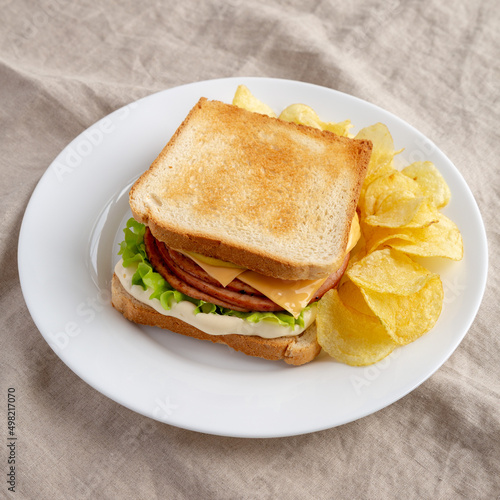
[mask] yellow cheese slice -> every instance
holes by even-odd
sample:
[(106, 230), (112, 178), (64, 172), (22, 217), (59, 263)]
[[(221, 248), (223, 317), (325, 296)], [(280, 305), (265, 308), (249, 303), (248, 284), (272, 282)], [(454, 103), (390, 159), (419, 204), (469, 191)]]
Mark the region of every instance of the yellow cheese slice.
[[(247, 270), (243, 268), (233, 267), (229, 267), (222, 265), (218, 265), (210, 264), (198, 258), (196, 254), (189, 252), (178, 250), (182, 254), (190, 258), (203, 269), (212, 277), (217, 280), (225, 287), (238, 276)], [(214, 262), (217, 259), (213, 259)]]
[(349, 252), (355, 247), (361, 236), (361, 231), (358, 216), (356, 211), (351, 225), (347, 246), (345, 254)]
[(326, 277), (318, 280), (284, 280), (265, 276), (253, 271), (247, 270), (237, 278), (250, 285), (297, 318), (301, 312), (311, 300), (316, 292), (326, 280)]

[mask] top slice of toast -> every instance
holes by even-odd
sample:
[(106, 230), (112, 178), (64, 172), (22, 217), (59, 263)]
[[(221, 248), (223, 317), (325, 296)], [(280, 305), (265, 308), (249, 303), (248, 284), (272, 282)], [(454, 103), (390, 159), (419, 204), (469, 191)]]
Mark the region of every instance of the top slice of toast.
[(370, 141), (352, 139), (247, 111), (232, 105), (201, 98), (151, 166), (133, 185), (129, 199), (134, 218), (149, 226), (154, 236), (173, 248), (196, 252), (231, 262), (267, 275), (283, 279), (316, 279), (327, 275), (339, 266), (344, 257), (351, 224), (370, 157), (372, 145)]

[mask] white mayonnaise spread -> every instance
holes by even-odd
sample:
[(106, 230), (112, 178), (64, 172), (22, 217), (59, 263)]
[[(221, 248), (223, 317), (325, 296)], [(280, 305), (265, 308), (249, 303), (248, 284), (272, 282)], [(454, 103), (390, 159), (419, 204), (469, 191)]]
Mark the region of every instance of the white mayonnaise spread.
[(305, 326), (301, 328), (296, 325), (294, 329), (287, 326), (282, 326), (269, 320), (264, 320), (254, 323), (241, 318), (230, 316), (225, 316), (209, 313), (194, 313), (196, 306), (188, 301), (173, 303), (170, 310), (165, 310), (158, 299), (150, 299), (151, 289), (144, 290), (140, 285), (132, 285), (132, 277), (137, 269), (136, 265), (125, 268), (121, 260), (115, 265), (115, 272), (125, 290), (136, 299), (150, 306), (163, 315), (174, 317), (183, 321), (208, 334), (217, 335), (237, 334), (242, 335), (254, 335), (269, 339), (282, 337), (299, 335), (311, 324), (315, 321), (316, 313), (316, 307), (312, 307), (304, 313)]

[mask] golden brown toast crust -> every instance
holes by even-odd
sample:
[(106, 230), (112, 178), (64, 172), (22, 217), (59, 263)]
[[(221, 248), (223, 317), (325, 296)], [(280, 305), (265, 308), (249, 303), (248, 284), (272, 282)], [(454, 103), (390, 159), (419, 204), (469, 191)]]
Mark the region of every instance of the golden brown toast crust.
[(371, 154), (371, 143), (339, 136), (332, 133), (250, 112), (234, 106), (202, 98), (193, 108), (150, 168), (134, 185), (130, 193), (130, 205), (135, 219), (149, 226), (154, 236), (173, 248), (197, 252), (231, 262), (264, 274), (284, 279), (316, 279), (327, 275), (340, 265), (347, 243), (350, 226)]
[(301, 365), (312, 361), (319, 353), (321, 349), (316, 339), (316, 328), (314, 324), (299, 336), (284, 337), (276, 339), (266, 339), (255, 336), (247, 336), (235, 334), (217, 336), (208, 334), (176, 318), (169, 317), (159, 313), (154, 309), (131, 296), (123, 287), (115, 273), (112, 279), (112, 306), (122, 313), (126, 319), (139, 324), (158, 327), (198, 339), (211, 341), (215, 343), (225, 344), (230, 347), (245, 354), (270, 360), (284, 360), (287, 364)]

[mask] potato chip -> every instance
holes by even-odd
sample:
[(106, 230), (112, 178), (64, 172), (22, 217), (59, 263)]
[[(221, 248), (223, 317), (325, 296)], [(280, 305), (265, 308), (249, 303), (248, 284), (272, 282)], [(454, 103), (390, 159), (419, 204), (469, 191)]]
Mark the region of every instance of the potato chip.
[(439, 222), (439, 214), (434, 204), (426, 197), (420, 205), (415, 215), (411, 221), (401, 228), (422, 228), (427, 227), (432, 224)]
[(318, 342), (328, 354), (339, 361), (352, 366), (366, 366), (377, 362), (389, 355), (397, 345), (388, 334), (380, 322), (376, 317), (362, 314), (354, 309), (348, 307), (342, 303), (337, 290), (333, 289), (326, 293), (318, 304), (318, 313), (316, 321)]
[(279, 116), (280, 119), (286, 121), (304, 125), (319, 129), (322, 129), (321, 125), (321, 121), (318, 116), (313, 109), (306, 105), (302, 104), (292, 104), (283, 110)]
[(386, 163), (394, 158), (394, 141), (386, 125), (378, 123), (371, 126), (361, 129), (355, 136), (356, 139), (367, 139), (372, 141), (373, 146), (371, 162), (378, 164)]
[(364, 195), (364, 205), (361, 207), (362, 215), (368, 216), (376, 213), (385, 198), (392, 193), (397, 192), (402, 192), (406, 196), (414, 195), (416, 197), (422, 197), (423, 194), (418, 184), (413, 180), (394, 169), (387, 173), (378, 177), (367, 186)]
[(254, 112), (266, 115), (273, 117), (277, 116), (270, 106), (269, 106), (255, 97), (245, 85), (239, 85), (233, 98), (232, 104), (241, 108)]
[(358, 132), (355, 137), (357, 139), (367, 139), (371, 141), (373, 146), (371, 157), (365, 180), (366, 184), (370, 183), (372, 180), (380, 175), (380, 170), (384, 170), (392, 167), (394, 155), (398, 153), (394, 149), (394, 141), (387, 127), (383, 123), (378, 123), (364, 128)]
[(429, 280), (432, 276), (431, 272), (404, 254), (395, 250), (387, 248), (385, 249), (374, 251), (352, 266), (347, 272), (348, 277), (358, 286), (363, 289), (368, 289), (375, 292), (406, 296), (418, 292)]
[(390, 174), (396, 172), (392, 165), (392, 160), (391, 162), (382, 164), (376, 167), (375, 170), (367, 174), (363, 183), (358, 202), (358, 206), (363, 216), (367, 213), (367, 208), (374, 200), (370, 198), (370, 196), (366, 199), (366, 193), (368, 189), (372, 182), (379, 178)]
[(410, 231), (397, 228), (388, 228), (372, 226), (360, 223), (365, 242), (365, 253), (368, 254), (383, 246), (390, 246), (393, 241), (399, 240), (414, 243), (419, 243), (417, 237), (412, 236)]
[(374, 214), (366, 217), (365, 223), (373, 226), (398, 228), (399, 227), (425, 227), (438, 221), (437, 209), (428, 198), (418, 197), (411, 193), (403, 191), (395, 191), (386, 196)]
[(399, 228), (395, 231), (399, 233), (406, 233), (410, 238), (405, 241), (401, 239), (397, 240), (393, 239), (387, 242), (392, 248), (397, 249), (408, 254), (423, 257), (441, 257), (460, 261), (463, 257), (463, 242), (461, 234), (456, 224), (447, 217), (441, 213), (437, 211), (437, 222), (426, 227), (418, 228)]
[(370, 308), (380, 320), (386, 329), (388, 335), (398, 344), (405, 345), (415, 340), (430, 330), (435, 324), (440, 315), (444, 296), (442, 283), (438, 275), (432, 273), (431, 277), (419, 291), (410, 295), (401, 295), (386, 293), (381, 293), (368, 289), (361, 288), (361, 292)]
[(327, 130), (341, 136), (346, 136), (350, 127), (352, 126), (349, 120), (337, 123), (331, 122), (323, 122), (312, 108), (304, 104), (296, 103), (298, 104), (293, 104), (284, 109), (279, 116), (280, 119), (286, 121), (308, 126), (322, 130)]
[(338, 293), (341, 301), (349, 307), (365, 315), (370, 316), (374, 316), (373, 311), (369, 307), (359, 287), (354, 284), (350, 279), (345, 279), (338, 288)]
[(401, 172), (418, 183), (423, 193), (430, 198), (433, 203), (437, 208), (441, 208), (447, 205), (450, 199), (451, 195), (449, 188), (444, 179), (433, 163), (427, 161), (422, 162), (416, 162), (404, 168)]
[(424, 197), (418, 197), (411, 193), (404, 191), (397, 191), (391, 193), (385, 197), (376, 210), (375, 213), (365, 218), (365, 223), (373, 226), (388, 227), (399, 227), (407, 225), (414, 219), (424, 200)]

